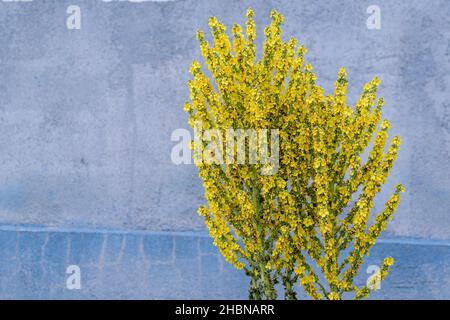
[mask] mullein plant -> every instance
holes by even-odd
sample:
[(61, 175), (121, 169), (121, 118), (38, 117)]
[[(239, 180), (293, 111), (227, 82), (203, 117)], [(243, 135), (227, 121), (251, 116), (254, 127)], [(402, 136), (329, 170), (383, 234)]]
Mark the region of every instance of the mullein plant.
[[(214, 129), (224, 132), (230, 128), (251, 129), (277, 128), (280, 132), (279, 151), (279, 168), (275, 174), (261, 174), (262, 164), (210, 163), (202, 162), (202, 153), (208, 148), (205, 142), (194, 141), (191, 145), (194, 150), (194, 159), (204, 186), (207, 205), (202, 205), (198, 211), (204, 219), (215, 244), (227, 261), (250, 276), (249, 299), (275, 299), (282, 287), (285, 299), (297, 299), (297, 284), (313, 299), (340, 299), (348, 295), (358, 300), (370, 295), (370, 286), (357, 287), (354, 282), (362, 263), (399, 204), (402, 186), (398, 184), (382, 211), (369, 221), (375, 197), (385, 182), (396, 158), (400, 143), (398, 135), (388, 142), (389, 121), (380, 119), (384, 100), (375, 96), (380, 82), (377, 77), (365, 85), (362, 93), (354, 108), (346, 103), (347, 77), (345, 69), (339, 71), (333, 94), (327, 96), (318, 84), (311, 65), (305, 63), (306, 48), (298, 45), (295, 37), (283, 42), (281, 25), (284, 17), (274, 10), (271, 14), (272, 22), (264, 29), (265, 39), (262, 58), (256, 59), (254, 12), (248, 8), (245, 32), (239, 24), (232, 27), (232, 40), (227, 36), (225, 26), (214, 17), (209, 20), (213, 42), (209, 44), (201, 30), (197, 36), (210, 76), (205, 75), (198, 60), (193, 62), (190, 71), (193, 77), (189, 82), (190, 98), (184, 108), (189, 115), (189, 124), (194, 128), (200, 122), (205, 129)], [(393, 261), (392, 256), (383, 260), (377, 279), (384, 280)]]

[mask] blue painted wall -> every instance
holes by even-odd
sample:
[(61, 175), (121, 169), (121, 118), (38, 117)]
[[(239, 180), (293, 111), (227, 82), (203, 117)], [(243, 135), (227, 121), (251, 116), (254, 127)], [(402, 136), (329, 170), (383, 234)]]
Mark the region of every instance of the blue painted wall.
[[(350, 101), (355, 101), (364, 83), (377, 74), (382, 80), (381, 92), (386, 102), (385, 114), (393, 123), (393, 133), (402, 135), (404, 141), (398, 161), (385, 189), (387, 195), (395, 183), (404, 182), (407, 190), (397, 214), (386, 235), (391, 240), (377, 245), (369, 264), (379, 264), (383, 255), (396, 255), (397, 262), (392, 276), (374, 296), (380, 298), (449, 298), (450, 184), (450, 3), (444, 0), (430, 1), (280, 1), (196, 0), (126, 2), (86, 0), (72, 1), (35, 0), (27, 3), (0, 2), (0, 224), (0, 298), (102, 298), (106, 297), (141, 298), (245, 298), (247, 285), (240, 274), (230, 269), (207, 243), (202, 220), (195, 213), (202, 200), (202, 189), (195, 167), (187, 165), (175, 166), (170, 159), (172, 130), (187, 127), (187, 119), (182, 110), (183, 102), (188, 99), (186, 84), (190, 62), (200, 56), (194, 34), (198, 28), (207, 29), (208, 16), (215, 15), (229, 25), (244, 22), (246, 7), (253, 6), (261, 45), (263, 28), (269, 21), (269, 11), (275, 8), (285, 15), (285, 37), (296, 36), (309, 50), (308, 56), (326, 90), (331, 90), (339, 67), (347, 67), (350, 83)], [(82, 291), (65, 290), (65, 266), (78, 263), (84, 275)], [(381, 30), (370, 30), (366, 28), (367, 6), (377, 4), (381, 10)], [(67, 6), (77, 4), (81, 10), (81, 30), (66, 29)], [(380, 209), (386, 197), (381, 196), (375, 207)], [(201, 252), (203, 244), (210, 249)]]
[[(207, 234), (187, 232), (155, 232), (137, 231), (48, 229), (40, 227), (18, 227), (0, 226), (0, 280), (0, 299), (18, 298), (23, 299), (247, 299), (248, 280), (243, 273), (232, 268), (220, 255)], [(385, 256), (392, 255), (396, 261), (387, 280), (381, 284), (380, 290), (373, 293), (371, 299), (441, 299), (450, 297), (450, 286), (442, 285), (450, 280), (450, 252), (448, 244), (437, 242), (397, 241), (385, 240), (377, 244), (363, 266), (362, 271), (356, 282), (357, 285), (365, 285), (368, 275), (367, 270), (370, 265), (380, 265)], [(69, 276), (66, 272), (69, 265), (79, 265), (81, 278), (81, 289), (67, 290), (66, 282)], [(299, 298), (307, 298), (303, 293)]]

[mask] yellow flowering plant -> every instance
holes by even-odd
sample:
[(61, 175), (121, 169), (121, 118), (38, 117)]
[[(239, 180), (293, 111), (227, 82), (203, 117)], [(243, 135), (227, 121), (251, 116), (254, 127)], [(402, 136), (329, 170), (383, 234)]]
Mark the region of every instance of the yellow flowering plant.
[[(185, 110), (189, 115), (189, 123), (197, 134), (206, 130), (214, 130), (215, 138), (210, 135), (208, 140), (195, 139), (192, 144), (194, 158), (204, 185), (207, 204), (200, 207), (198, 212), (203, 217), (215, 244), (227, 261), (239, 269), (243, 269), (250, 278), (249, 299), (277, 299), (276, 283), (281, 283), (285, 299), (297, 299), (295, 285), (299, 283), (306, 293), (315, 299), (340, 299), (347, 293), (358, 299), (366, 297), (371, 293), (369, 287), (357, 287), (354, 280), (366, 256), (398, 206), (403, 187), (398, 184), (382, 212), (369, 221), (376, 195), (386, 181), (399, 149), (400, 139), (397, 135), (388, 143), (389, 121), (380, 119), (384, 100), (376, 96), (380, 81), (376, 77), (364, 86), (363, 92), (353, 108), (346, 103), (347, 77), (345, 69), (339, 71), (333, 94), (329, 95), (318, 85), (311, 65), (305, 63), (306, 49), (293, 38), (286, 42), (282, 40), (282, 15), (275, 11), (271, 12), (272, 22), (264, 29), (265, 39), (261, 60), (256, 57), (254, 12), (248, 9), (245, 30), (239, 25), (232, 26), (232, 39), (227, 35), (225, 26), (214, 17), (209, 20), (213, 40), (210, 44), (201, 30), (197, 35), (201, 51), (210, 75), (205, 74), (199, 61), (194, 61), (190, 70), (193, 77), (189, 82), (190, 101), (185, 104)], [(233, 159), (236, 146), (232, 144), (232, 155), (228, 162), (219, 161), (216, 153), (228, 144), (223, 138), (229, 128), (237, 130), (260, 129), (276, 129), (279, 134), (279, 145), (273, 138), (270, 145), (279, 147), (277, 169), (267, 174), (267, 164), (256, 161), (237, 163)], [(380, 268), (379, 280), (384, 280), (394, 259), (387, 257)], [(244, 139), (245, 148), (251, 148), (251, 139)], [(259, 139), (258, 146), (262, 145), (264, 139)], [(210, 146), (215, 139), (216, 149)], [(363, 155), (367, 155), (367, 161), (362, 160)]]

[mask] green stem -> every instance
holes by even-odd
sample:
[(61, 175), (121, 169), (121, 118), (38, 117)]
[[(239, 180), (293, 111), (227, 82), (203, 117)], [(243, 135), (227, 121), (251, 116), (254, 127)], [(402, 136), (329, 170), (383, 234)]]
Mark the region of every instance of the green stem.
[(276, 292), (274, 288), (274, 282), (271, 277), (270, 272), (266, 269), (265, 248), (265, 242), (264, 229), (261, 223), (261, 210), (260, 195), (260, 191), (257, 185), (257, 181), (256, 166), (253, 166), (252, 171), (252, 198), (253, 204), (255, 211), (255, 219), (261, 250), (259, 253), (258, 261), (259, 273), (260, 273), (261, 289), (263, 295), (263, 299), (276, 299)]

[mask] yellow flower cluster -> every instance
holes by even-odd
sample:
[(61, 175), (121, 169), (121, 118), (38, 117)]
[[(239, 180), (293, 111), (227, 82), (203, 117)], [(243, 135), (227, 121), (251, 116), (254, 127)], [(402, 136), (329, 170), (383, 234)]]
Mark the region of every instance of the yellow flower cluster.
[[(365, 297), (371, 292), (367, 287), (358, 288), (352, 283), (365, 257), (398, 206), (403, 188), (400, 184), (373, 224), (369, 223), (375, 196), (386, 181), (400, 147), (400, 138), (394, 136), (387, 151), (389, 122), (380, 118), (384, 100), (376, 98), (380, 80), (375, 78), (364, 86), (362, 94), (353, 108), (346, 102), (347, 74), (343, 68), (338, 72), (333, 95), (326, 95), (321, 87), (317, 85), (312, 66), (305, 63), (306, 49), (293, 38), (283, 42), (281, 25), (284, 17), (276, 11), (271, 12), (272, 22), (264, 29), (265, 40), (261, 60), (256, 59), (254, 11), (248, 9), (245, 30), (239, 25), (232, 26), (232, 39), (227, 35), (225, 26), (214, 17), (210, 18), (211, 41), (200, 30), (197, 35), (209, 78), (198, 61), (193, 61), (190, 71), (193, 77), (189, 82), (190, 100), (183, 108), (189, 115), (190, 126), (200, 121), (205, 129), (216, 129), (223, 133), (228, 129), (280, 129), (279, 171), (273, 175), (260, 175), (261, 164), (228, 164), (196, 162), (203, 182), (208, 205), (200, 207), (199, 214), (204, 217), (214, 242), (226, 259), (251, 277), (250, 298), (276, 298), (275, 283), (281, 279), (284, 285), (286, 298), (295, 298), (293, 284), (298, 281), (307, 293), (315, 299), (341, 299), (346, 292), (354, 292), (357, 299)], [(381, 270), (381, 279), (385, 278), (393, 259), (387, 257)], [(200, 142), (200, 151), (205, 150), (207, 144)], [(367, 161), (362, 161), (362, 154), (368, 154)], [(349, 252), (345, 258), (341, 256), (347, 248)]]

